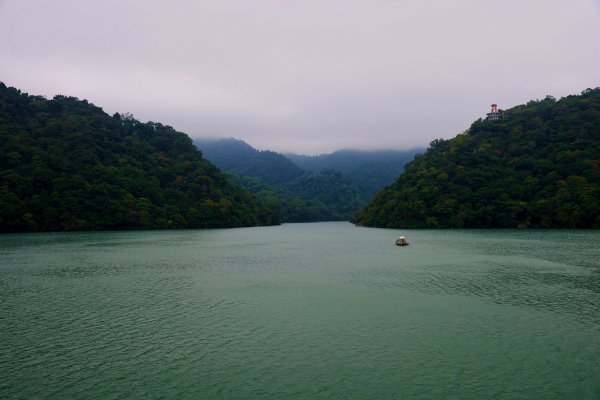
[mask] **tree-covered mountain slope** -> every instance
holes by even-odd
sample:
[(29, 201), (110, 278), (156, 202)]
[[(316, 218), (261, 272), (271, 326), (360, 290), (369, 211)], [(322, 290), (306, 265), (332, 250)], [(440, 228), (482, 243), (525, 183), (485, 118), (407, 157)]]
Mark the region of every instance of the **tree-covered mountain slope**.
[(473, 123), (469, 130), (450, 140), (437, 140), (432, 142), (427, 152), (405, 166), (405, 172), (391, 185), (380, 191), (368, 206), (355, 215), (352, 221), (359, 225), (396, 228), (502, 228), (506, 227), (539, 228), (600, 228), (600, 88), (585, 90), (581, 95), (565, 97), (557, 101), (549, 95), (545, 100), (531, 102), (505, 111), (504, 118), (498, 121), (479, 120)]
[(383, 150), (371, 151), (349, 150), (339, 150), (332, 153), (313, 156), (293, 154), (284, 154), (294, 163), (305, 170), (313, 172), (332, 170), (341, 172), (344, 178), (353, 184), (371, 198), (382, 188), (392, 183), (395, 179), (404, 169), (404, 165), (413, 159), (416, 154), (424, 152), (425, 148), (416, 148), (408, 150)]
[(271, 151), (260, 151), (252, 147), (242, 140), (231, 138), (226, 139), (194, 139), (194, 143), (202, 152), (205, 157), (224, 171), (240, 176), (248, 176), (260, 178), (265, 183), (269, 185), (283, 185), (303, 175), (305, 171), (293, 163), (286, 157), (278, 153)]
[(224, 171), (235, 175), (235, 182), (243, 186), (275, 209), (279, 210), (283, 221), (288, 222), (305, 222), (339, 220), (349, 220), (352, 215), (366, 204), (370, 197), (344, 177), (340, 172), (328, 170), (306, 172), (281, 154), (270, 151), (258, 151), (243, 141), (235, 139), (197, 139), (193, 141), (208, 159)]
[(272, 210), (260, 203), (248, 192), (233, 185), (225, 175), (203, 158), (188, 136), (169, 127), (154, 122), (142, 123), (127, 115), (110, 116), (85, 100), (60, 95), (51, 100), (26, 94), (0, 83), (0, 228), (3, 232), (118, 229), (228, 227), (279, 223), (278, 217)]

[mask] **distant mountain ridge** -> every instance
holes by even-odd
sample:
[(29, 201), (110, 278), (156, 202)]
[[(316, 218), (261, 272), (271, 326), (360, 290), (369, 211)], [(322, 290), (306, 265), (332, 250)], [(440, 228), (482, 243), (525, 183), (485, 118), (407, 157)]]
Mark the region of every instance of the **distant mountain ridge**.
[(243, 186), (271, 207), (279, 211), (283, 222), (307, 222), (337, 220), (349, 220), (354, 213), (368, 202), (368, 198), (358, 189), (344, 179), (341, 173), (333, 171), (306, 172), (283, 155), (270, 151), (258, 151), (241, 140), (229, 138), (230, 139), (197, 139), (193, 141), (206, 158), (217, 165), (220, 169), (235, 176), (235, 182)]
[(332, 153), (313, 156), (286, 153), (285, 155), (297, 165), (307, 171), (335, 170), (341, 172), (343, 176), (362, 190), (369, 197), (374, 196), (377, 191), (389, 184), (404, 170), (404, 165), (413, 159), (415, 155), (424, 152), (426, 148), (414, 148), (407, 150), (374, 150), (370, 151), (350, 150), (339, 150)]
[(568, 96), (557, 101), (551, 96), (506, 110), (502, 119), (496, 121), (479, 119), (465, 132), (449, 140), (434, 140), (425, 153), (406, 165), (405, 170), (394, 183), (381, 190), (369, 205), (356, 214), (352, 221), (359, 225), (393, 228), (600, 228), (600, 88), (584, 90), (580, 95)]
[(268, 198), (271, 204), (277, 204), (282, 211), (283, 221), (347, 220), (359, 209), (365, 205), (375, 192), (393, 179), (402, 169), (404, 163), (414, 156), (417, 150), (403, 151), (364, 152), (358, 151), (342, 151), (329, 155), (316, 156), (284, 155), (270, 151), (259, 151), (239, 139), (194, 139), (195, 143), (207, 159), (214, 163), (224, 171), (236, 175), (236, 181), (261, 198)]
[(194, 139), (194, 143), (202, 152), (205, 157), (223, 170), (236, 175), (258, 177), (265, 183), (271, 185), (283, 185), (303, 175), (305, 171), (292, 162), (286, 157), (278, 153), (271, 151), (260, 151), (252, 147), (244, 141), (232, 138), (224, 139)]

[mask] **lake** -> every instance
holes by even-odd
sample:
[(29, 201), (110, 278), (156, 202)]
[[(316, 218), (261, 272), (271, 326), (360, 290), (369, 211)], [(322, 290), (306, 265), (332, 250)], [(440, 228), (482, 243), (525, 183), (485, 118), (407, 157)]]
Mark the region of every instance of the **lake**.
[[(600, 399), (600, 231), (558, 230), (400, 230), (360, 228), (340, 222), (222, 230), (195, 230), (28, 234), (0, 235), (0, 399), (521, 399)], [(409, 247), (393, 245), (399, 234), (407, 236)]]

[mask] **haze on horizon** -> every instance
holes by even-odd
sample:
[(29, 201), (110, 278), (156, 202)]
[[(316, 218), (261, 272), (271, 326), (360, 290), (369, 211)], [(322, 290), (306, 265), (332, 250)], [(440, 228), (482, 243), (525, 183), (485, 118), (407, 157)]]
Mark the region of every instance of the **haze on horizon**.
[(0, 81), (29, 93), (50, 97), (60, 94), (86, 99), (109, 112), (129, 112), (142, 121), (150, 120), (167, 124), (194, 137), (236, 137), (258, 149), (311, 154), (325, 153), (344, 148), (371, 149), (404, 149), (427, 145), (432, 139), (453, 137), (468, 128), (473, 120), (484, 116), (492, 102), (505, 109), (550, 95), (558, 98), (600, 85), (600, 0), (544, 0), (489, 2), (474, 0), (341, 1), (337, 0), (174, 1), (138, 0), (87, 2), (72, 0), (0, 0)]

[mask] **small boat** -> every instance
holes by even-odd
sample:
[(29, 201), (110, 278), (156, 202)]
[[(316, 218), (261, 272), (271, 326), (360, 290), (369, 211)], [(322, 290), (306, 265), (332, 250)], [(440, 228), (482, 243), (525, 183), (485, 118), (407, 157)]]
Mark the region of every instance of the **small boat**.
[(400, 236), (395, 242), (397, 246), (408, 246), (409, 244), (404, 236)]

